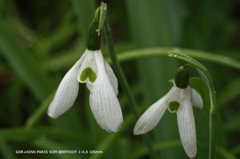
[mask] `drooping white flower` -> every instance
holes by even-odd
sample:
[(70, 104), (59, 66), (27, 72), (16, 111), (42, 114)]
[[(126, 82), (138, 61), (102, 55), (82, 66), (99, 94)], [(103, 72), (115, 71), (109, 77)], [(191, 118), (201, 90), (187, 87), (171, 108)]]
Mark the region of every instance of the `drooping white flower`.
[(79, 83), (85, 83), (90, 91), (90, 106), (94, 116), (99, 125), (104, 129), (109, 132), (114, 132), (118, 131), (122, 124), (123, 118), (121, 108), (119, 102), (117, 98), (118, 90), (118, 82), (116, 77), (112, 69), (108, 63), (104, 59), (101, 51), (99, 50), (91, 51), (87, 49), (82, 56), (67, 73), (62, 80), (58, 88), (54, 98), (48, 109), (48, 115), (53, 118), (56, 118), (68, 110), (73, 104), (77, 96), (79, 87)]
[(190, 158), (194, 158), (197, 152), (196, 141), (196, 135), (195, 122), (193, 113), (192, 106), (194, 106), (201, 109), (203, 106), (203, 101), (199, 93), (194, 89), (189, 86), (183, 89), (177, 87), (175, 84), (171, 89), (166, 95), (149, 107), (139, 119), (136, 124), (134, 128), (134, 134), (137, 135), (144, 134), (153, 129), (158, 123), (162, 117), (167, 108), (171, 113), (176, 112), (178, 125), (181, 140), (185, 151)]

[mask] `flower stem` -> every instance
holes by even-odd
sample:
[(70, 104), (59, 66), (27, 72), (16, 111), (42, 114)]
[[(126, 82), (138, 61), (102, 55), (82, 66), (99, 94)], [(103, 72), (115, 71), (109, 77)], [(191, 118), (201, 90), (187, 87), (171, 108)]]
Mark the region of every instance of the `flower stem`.
[(191, 64), (199, 73), (208, 87), (210, 96), (210, 113), (209, 132), (209, 159), (214, 159), (216, 158), (216, 154), (217, 136), (217, 113), (216, 96), (213, 81), (211, 75), (207, 69), (200, 63), (198, 61), (187, 55), (179, 52), (169, 52), (168, 55), (169, 57), (173, 57), (187, 62)]
[[(239, 70), (240, 70), (240, 63), (239, 61), (229, 57), (209, 52), (202, 51), (190, 49), (175, 48), (169, 47), (155, 47), (151, 48), (137, 49), (125, 51), (118, 54), (118, 59), (120, 62), (127, 61), (135, 59), (153, 57), (166, 57), (166, 53), (170, 51), (175, 51), (183, 53), (188, 55), (199, 60), (209, 61), (210, 62), (215, 63), (229, 67)], [(107, 56), (106, 60), (109, 61), (109, 59)]]
[[(130, 88), (127, 81), (122, 69), (116, 55), (114, 47), (113, 42), (110, 25), (109, 24), (107, 14), (106, 17), (104, 25), (104, 31), (107, 44), (109, 51), (110, 56), (113, 63), (113, 67), (118, 77), (120, 83), (122, 87), (124, 92), (126, 93), (131, 109), (133, 112), (136, 118), (138, 118), (140, 117), (139, 112), (138, 112), (136, 103), (134, 99), (130, 90)], [(156, 158), (153, 148), (151, 144), (149, 135), (147, 134), (146, 134), (142, 136), (145, 143), (148, 148), (150, 154), (152, 159)]]

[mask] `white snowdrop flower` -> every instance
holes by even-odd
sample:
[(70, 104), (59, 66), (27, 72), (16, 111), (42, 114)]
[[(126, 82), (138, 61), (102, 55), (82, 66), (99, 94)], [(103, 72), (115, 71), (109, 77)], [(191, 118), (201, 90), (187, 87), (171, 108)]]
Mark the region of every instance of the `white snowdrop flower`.
[(121, 108), (119, 102), (117, 98), (118, 90), (118, 82), (116, 77), (112, 69), (108, 63), (104, 59), (101, 50), (93, 51), (86, 50), (83, 55), (67, 73), (62, 80), (58, 88), (54, 98), (48, 109), (48, 115), (53, 118), (56, 118), (68, 110), (73, 104), (77, 96), (79, 87), (79, 83), (85, 83), (90, 91), (90, 106), (94, 116), (100, 126), (104, 129), (109, 132), (115, 132), (122, 126), (123, 118)]
[(123, 122), (123, 118), (121, 108), (119, 102), (117, 98), (118, 90), (118, 82), (116, 77), (112, 69), (108, 63), (104, 59), (102, 53), (100, 49), (100, 36), (98, 36), (96, 31), (98, 27), (98, 22), (93, 21), (90, 26), (89, 36), (87, 40), (87, 48), (82, 56), (66, 74), (62, 80), (56, 92), (55, 96), (48, 109), (48, 115), (53, 118), (56, 118), (68, 110), (73, 104), (77, 96), (79, 87), (79, 83), (86, 83), (87, 87), (90, 91), (90, 106), (94, 116), (99, 125), (104, 129), (109, 132), (115, 132), (119, 130)]
[(195, 122), (193, 113), (192, 106), (194, 106), (201, 109), (203, 106), (203, 101), (199, 93), (194, 89), (189, 86), (187, 80), (187, 86), (185, 85), (186, 88), (179, 88), (176, 83), (166, 95), (149, 107), (139, 119), (136, 124), (134, 128), (134, 134), (137, 135), (145, 134), (154, 128), (158, 124), (164, 113), (167, 108), (171, 113), (176, 112), (177, 116), (178, 127), (181, 140), (185, 151), (190, 158), (194, 158), (197, 152), (196, 141), (196, 135)]

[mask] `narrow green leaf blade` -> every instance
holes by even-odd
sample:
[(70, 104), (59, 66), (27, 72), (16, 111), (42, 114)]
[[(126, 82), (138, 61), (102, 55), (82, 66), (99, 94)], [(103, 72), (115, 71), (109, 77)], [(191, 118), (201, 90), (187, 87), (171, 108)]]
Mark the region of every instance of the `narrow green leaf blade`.
[(20, 43), (17, 39), (15, 35), (3, 24), (5, 23), (0, 22), (0, 50), (4, 57), (5, 57), (16, 73), (24, 82), (29, 88), (32, 92), (39, 100), (43, 100), (53, 90), (51, 85), (48, 81), (44, 74), (40, 71), (40, 65), (29, 53)]

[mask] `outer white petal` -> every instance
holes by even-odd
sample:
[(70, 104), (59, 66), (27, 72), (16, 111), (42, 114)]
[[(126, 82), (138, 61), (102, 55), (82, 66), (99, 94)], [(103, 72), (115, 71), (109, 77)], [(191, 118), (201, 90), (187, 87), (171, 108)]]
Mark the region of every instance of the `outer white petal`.
[(139, 119), (136, 124), (134, 128), (134, 135), (138, 135), (147, 133), (148, 132), (154, 128), (158, 123), (163, 115), (168, 106), (168, 100), (170, 96), (172, 93), (176, 88), (174, 85), (171, 90), (163, 97), (148, 108), (144, 113)]
[(101, 52), (100, 50), (98, 51), (94, 51), (94, 52), (96, 59), (96, 63), (98, 71), (98, 76), (96, 80), (93, 84), (93, 86), (90, 91), (90, 105), (94, 116), (99, 125), (104, 129), (109, 132), (115, 132), (119, 130), (122, 124), (123, 120), (123, 118), (121, 108), (118, 100), (115, 94), (106, 72), (104, 64), (104, 60)]
[(82, 56), (74, 65), (66, 74), (62, 80), (56, 92), (55, 96), (48, 109), (48, 115), (53, 118), (56, 118), (68, 110), (73, 104), (77, 96), (79, 87), (79, 83), (76, 78), (79, 67), (81, 64), (82, 60), (85, 56), (85, 52)]
[(110, 65), (105, 61), (104, 62), (105, 66), (107, 75), (110, 81), (116, 95), (118, 95), (118, 81)]
[(177, 114), (178, 126), (181, 140), (185, 151), (190, 158), (194, 158), (195, 157), (197, 152), (196, 141), (196, 137), (195, 122), (192, 108), (190, 96), (190, 89), (182, 89), (182, 93), (181, 98), (182, 101), (178, 110), (177, 109)]
[(83, 70), (86, 68), (90, 67), (96, 74), (97, 77), (98, 73), (96, 63), (96, 57), (95, 59), (94, 51), (90, 51), (86, 49), (85, 51), (85, 55), (86, 54), (84, 59), (83, 59), (80, 67), (78, 71), (77, 78), (77, 80), (81, 83), (89, 82), (90, 84), (90, 82), (88, 78), (84, 81), (82, 81), (80, 80), (80, 76)]
[(201, 96), (195, 89), (191, 88), (192, 105), (198, 108), (202, 109), (203, 105), (203, 101)]

